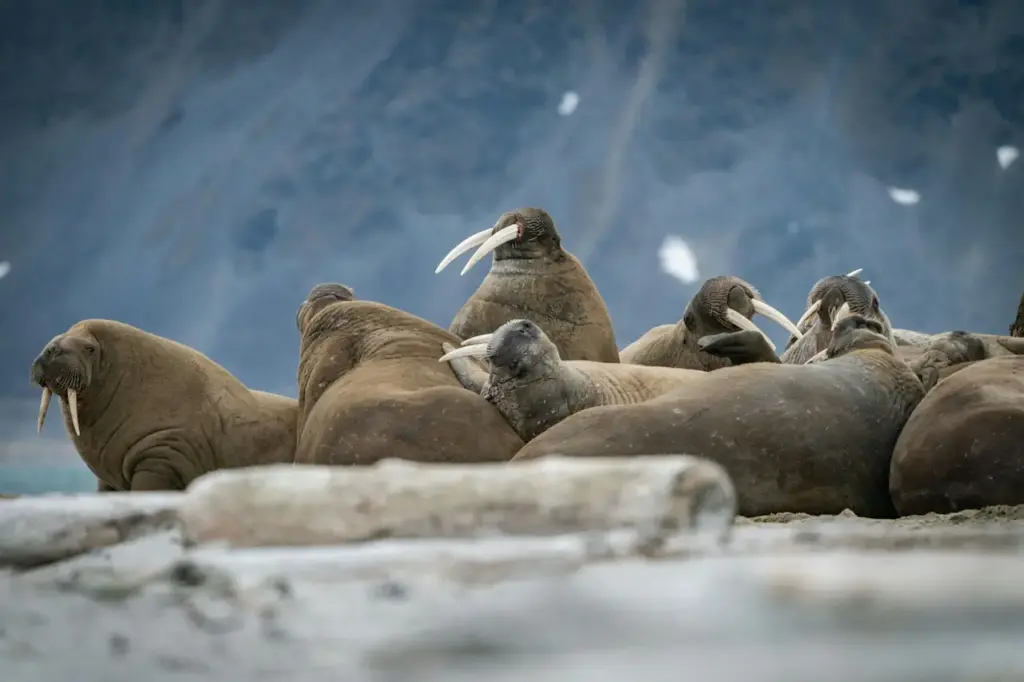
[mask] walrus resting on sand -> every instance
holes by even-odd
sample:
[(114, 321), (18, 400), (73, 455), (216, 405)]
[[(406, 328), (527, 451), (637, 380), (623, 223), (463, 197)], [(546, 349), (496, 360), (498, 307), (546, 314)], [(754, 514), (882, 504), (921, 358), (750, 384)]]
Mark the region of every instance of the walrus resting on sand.
[(525, 445), (512, 461), (558, 454), (571, 456), (648, 455), (681, 451), (720, 463), (735, 481), (742, 516), (755, 516), (785, 511), (835, 515), (847, 507), (862, 517), (893, 517), (894, 511), (888, 490), (889, 461), (899, 432), (924, 393), (919, 381), (907, 365), (894, 357), (891, 345), (877, 322), (855, 314), (837, 324), (826, 361), (811, 365), (760, 363), (726, 368), (708, 373), (703, 381), (638, 405), (595, 407), (573, 415)]
[(67, 429), (80, 456), (99, 480), (98, 490), (183, 490), (195, 477), (218, 469), (293, 461), (296, 433), (297, 402), (291, 398), (249, 389), (234, 376), (199, 351), (120, 322), (94, 319), (79, 322), (47, 343), (31, 367), (31, 381), (43, 388), (37, 428), (42, 429), (52, 394), (58, 395)]
[(798, 337), (802, 334), (785, 315), (763, 301), (756, 289), (742, 279), (730, 276), (718, 276), (707, 279), (687, 305), (681, 320), (674, 324), (660, 325), (651, 329), (620, 352), (619, 357), (622, 363), (709, 371), (730, 365), (729, 359), (704, 352), (697, 341), (706, 336), (740, 330), (754, 331), (763, 335), (768, 345), (774, 350), (774, 343), (750, 320), (756, 312), (779, 324)]
[(782, 363), (793, 364), (803, 364), (811, 360), (823, 357), (832, 337), (834, 327), (845, 315), (854, 314), (879, 322), (892, 347), (896, 346), (889, 319), (881, 308), (877, 294), (867, 282), (856, 276), (859, 269), (850, 274), (824, 277), (813, 286), (808, 296), (806, 309), (796, 324), (804, 333), (803, 338), (791, 337), (781, 358)]
[(461, 308), (450, 325), (449, 331), (464, 340), (494, 332), (501, 324), (516, 319), (530, 319), (542, 327), (564, 359), (619, 362), (619, 355), (612, 324), (606, 305), (584, 267), (572, 254), (562, 248), (560, 236), (551, 217), (540, 208), (524, 208), (502, 215), (493, 227), (470, 236), (450, 251), (435, 270), (439, 272), (461, 254), (475, 247), (479, 247), (464, 267), (463, 274), (489, 253), (493, 252), (493, 261), (489, 272), (477, 290)]
[(896, 444), (891, 465), (890, 488), (895, 507), (900, 514), (948, 513), (994, 505), (1024, 505), (1024, 357), (1011, 355), (978, 361), (938, 383), (925, 397), (907, 422)]
[[(583, 361), (564, 361), (560, 359), (557, 348), (538, 326), (529, 320), (513, 320), (503, 325), (489, 338), (478, 343), (457, 348), (445, 345), (446, 354), (439, 361), (452, 363), (452, 369), (465, 387), (480, 394), (497, 408), (525, 442), (530, 440), (572, 414), (598, 405), (622, 405), (639, 403), (703, 379), (707, 376), (706, 372), (672, 368)], [(490, 364), (490, 374), (469, 363), (469, 357), (486, 357)]]
[(997, 357), (1017, 355), (1024, 355), (1024, 339), (998, 335), (976, 334), (958, 330), (934, 335), (928, 345), (920, 349), (917, 356), (906, 360), (909, 366), (921, 380), (926, 391), (930, 391), (938, 382), (976, 362)]
[(498, 411), (483, 398), (464, 389), (449, 367), (437, 363), (443, 343), (458, 344), (458, 338), (424, 319), (380, 303), (347, 299), (339, 295), (340, 285), (318, 285), (298, 309), (297, 320), (301, 337), (298, 377), (299, 431), (295, 462), (305, 464), (371, 464), (388, 457), (424, 462), (464, 462), (507, 461), (523, 444)]

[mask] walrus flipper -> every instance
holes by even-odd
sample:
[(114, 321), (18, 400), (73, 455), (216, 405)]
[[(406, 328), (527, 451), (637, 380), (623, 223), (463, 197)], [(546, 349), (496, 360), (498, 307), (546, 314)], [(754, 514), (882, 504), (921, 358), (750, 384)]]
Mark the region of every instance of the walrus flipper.
[[(481, 395), (488, 378), (488, 373), (469, 357), (459, 357), (450, 359), (448, 363), (456, 377), (465, 388)], [(446, 343), (441, 345), (446, 354), (456, 349), (453, 345)]]
[(777, 354), (771, 347), (763, 334), (759, 332), (750, 330), (722, 333), (701, 337), (698, 341), (698, 347), (703, 351), (712, 355), (729, 359), (735, 365), (763, 362), (777, 363), (781, 362)]

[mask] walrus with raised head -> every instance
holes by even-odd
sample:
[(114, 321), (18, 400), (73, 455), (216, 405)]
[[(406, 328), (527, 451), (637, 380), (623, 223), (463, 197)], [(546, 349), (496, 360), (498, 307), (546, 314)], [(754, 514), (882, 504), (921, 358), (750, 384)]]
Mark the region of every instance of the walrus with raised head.
[(849, 314), (855, 314), (875, 321), (882, 326), (883, 332), (893, 347), (897, 345), (889, 319), (880, 306), (879, 297), (868, 281), (860, 279), (857, 275), (859, 269), (850, 274), (824, 277), (813, 286), (808, 296), (806, 310), (796, 324), (804, 333), (802, 338), (791, 337), (781, 358), (782, 363), (801, 364), (822, 357), (829, 346), (834, 328), (840, 319)]
[(906, 360), (908, 364), (921, 380), (926, 391), (930, 391), (938, 382), (974, 363), (993, 358), (1011, 355), (1024, 355), (1024, 340), (1016, 337), (985, 334), (976, 334), (960, 330), (933, 335), (930, 342), (914, 357)]
[(826, 360), (809, 366), (761, 362), (707, 372), (705, 380), (637, 405), (596, 407), (574, 414), (525, 445), (513, 461), (550, 455), (587, 456), (653, 455), (680, 452), (714, 460), (726, 469), (735, 482), (742, 515), (755, 516), (778, 512), (836, 514), (847, 508), (864, 517), (891, 517), (895, 513), (888, 491), (889, 462), (897, 436), (923, 394), (921, 383), (905, 363), (894, 357), (891, 344), (879, 322), (856, 314), (841, 320), (834, 331)]
[(891, 464), (890, 489), (896, 510), (902, 515), (947, 513), (996, 505), (1024, 505), (1024, 356), (1008, 355), (973, 362), (940, 382), (927, 394), (908, 421), (897, 440)]
[(502, 215), (494, 226), (470, 236), (451, 250), (436, 268), (438, 273), (465, 251), (478, 247), (463, 269), (462, 274), (487, 255), (493, 253), (493, 260), (490, 270), (477, 290), (461, 308), (450, 325), (449, 331), (464, 340), (493, 332), (504, 323), (516, 319), (530, 319), (540, 326), (555, 344), (563, 359), (619, 362), (619, 356), (612, 324), (606, 305), (586, 270), (576, 257), (562, 247), (561, 238), (550, 215), (540, 208), (522, 208)]
[(301, 339), (298, 375), (299, 417), (296, 462), (303, 464), (365, 465), (390, 457), (422, 462), (480, 462), (509, 460), (523, 443), (499, 412), (482, 397), (464, 389), (449, 367), (437, 362), (443, 344), (459, 344), (459, 338), (428, 321), (401, 310), (376, 302), (355, 300), (347, 288), (335, 283), (315, 286), (297, 311), (296, 320)]
[(222, 367), (195, 349), (114, 320), (91, 319), (78, 322), (48, 342), (31, 366), (31, 381), (43, 389), (37, 428), (42, 429), (52, 395), (58, 395), (66, 427), (78, 453), (98, 479), (98, 491), (184, 490), (193, 479), (217, 469), (293, 461), (296, 438), (297, 403), (294, 399), (250, 389)]
[[(638, 403), (705, 379), (707, 372), (673, 368), (561, 359), (555, 345), (536, 324), (529, 320), (514, 320), (504, 324), (489, 337), (477, 343), (456, 348), (446, 344), (446, 353), (439, 361), (449, 362), (463, 385), (493, 403), (523, 440), (527, 442), (569, 416), (587, 408), (602, 405), (624, 405)], [(471, 357), (485, 357), (489, 362), (489, 374), (467, 361)]]
[(699, 339), (716, 334), (744, 330), (761, 333), (772, 350), (775, 346), (751, 319), (756, 312), (779, 324), (796, 336), (801, 336), (800, 330), (781, 312), (764, 302), (758, 291), (742, 279), (731, 276), (718, 276), (707, 279), (687, 305), (682, 318), (676, 323), (654, 327), (621, 351), (619, 357), (622, 363), (709, 371), (730, 365), (730, 359), (705, 352), (698, 344)]

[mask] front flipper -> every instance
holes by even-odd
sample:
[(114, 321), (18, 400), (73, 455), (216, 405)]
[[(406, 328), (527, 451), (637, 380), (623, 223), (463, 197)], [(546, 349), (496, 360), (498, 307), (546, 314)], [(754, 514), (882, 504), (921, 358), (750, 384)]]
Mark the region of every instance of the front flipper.
[(763, 362), (780, 363), (779, 357), (760, 332), (748, 330), (705, 336), (699, 339), (697, 343), (700, 350), (715, 356), (730, 359), (734, 365)]
[[(474, 359), (467, 357), (450, 359), (448, 363), (456, 377), (465, 388), (481, 395), (489, 373)], [(446, 354), (455, 350), (455, 346), (444, 342), (441, 347)]]

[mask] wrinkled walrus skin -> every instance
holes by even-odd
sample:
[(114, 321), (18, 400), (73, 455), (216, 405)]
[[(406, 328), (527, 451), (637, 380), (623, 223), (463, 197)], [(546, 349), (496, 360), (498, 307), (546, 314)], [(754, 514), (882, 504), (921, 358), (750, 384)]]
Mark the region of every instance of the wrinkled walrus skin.
[(889, 518), (895, 513), (888, 491), (889, 463), (898, 434), (924, 393), (920, 382), (907, 365), (893, 356), (891, 346), (877, 322), (855, 315), (841, 320), (834, 333), (828, 360), (810, 365), (792, 365), (764, 362), (724, 368), (708, 373), (705, 381), (638, 405), (597, 407), (573, 415), (524, 446), (513, 461), (550, 455), (581, 456), (653, 455), (680, 452), (711, 459), (724, 467), (735, 482), (742, 516), (755, 516), (779, 512), (804, 512), (810, 514), (836, 514), (847, 508), (864, 517)]
[[(133, 491), (184, 490), (193, 479), (216, 469), (293, 462), (296, 434), (297, 402), (291, 398), (249, 389), (228, 371), (195, 349), (117, 321), (93, 319), (79, 322), (49, 342), (32, 366), (32, 381), (59, 396), (67, 430), (80, 456), (99, 480), (97, 491)], [(70, 411), (70, 391), (75, 391), (81, 435), (76, 435)]]
[(420, 462), (477, 462), (508, 461), (523, 444), (499, 412), (483, 398), (463, 388), (447, 364), (438, 363), (443, 343), (458, 344), (460, 339), (426, 320), (383, 304), (357, 300), (334, 300), (325, 305), (315, 300), (306, 300), (298, 316), (301, 339), (298, 376), (299, 428), (296, 462), (304, 464), (369, 465), (389, 456)]
[(961, 365), (962, 369), (938, 382), (927, 394), (908, 421), (895, 446), (891, 467), (890, 488), (895, 507), (900, 514), (949, 513), (988, 506), (1024, 504), (1024, 356), (1007, 355)]

